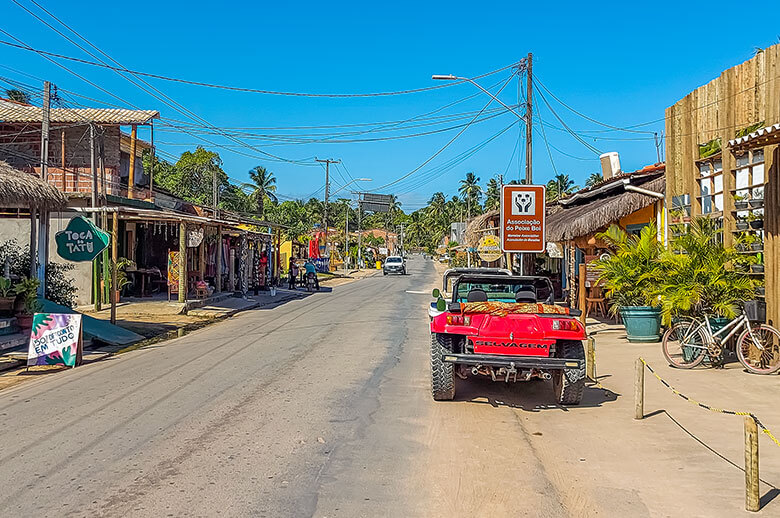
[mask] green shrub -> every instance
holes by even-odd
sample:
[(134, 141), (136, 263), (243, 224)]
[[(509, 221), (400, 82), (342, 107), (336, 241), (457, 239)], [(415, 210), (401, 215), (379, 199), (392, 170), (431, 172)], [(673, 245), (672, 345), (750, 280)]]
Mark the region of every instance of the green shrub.
[[(53, 302), (70, 307), (75, 305), (76, 288), (73, 279), (66, 273), (74, 269), (73, 264), (57, 263), (51, 261), (47, 264), (46, 273), (46, 287), (45, 298)], [(20, 279), (29, 276), (30, 258), (29, 246), (22, 248), (14, 239), (0, 243), (0, 268), (7, 262), (9, 263), (11, 275)]]

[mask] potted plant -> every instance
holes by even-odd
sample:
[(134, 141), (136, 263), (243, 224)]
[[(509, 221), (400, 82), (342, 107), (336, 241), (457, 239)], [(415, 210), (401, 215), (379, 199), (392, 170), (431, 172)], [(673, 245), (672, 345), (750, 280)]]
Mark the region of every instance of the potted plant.
[(753, 273), (764, 273), (763, 254), (759, 253), (757, 254), (756, 255), (756, 263), (750, 265), (750, 268)]
[(737, 230), (744, 230), (748, 229), (749, 225), (749, 223), (747, 219), (741, 217), (736, 220), (735, 225)]
[(4, 277), (0, 277), (0, 311), (7, 312), (13, 311), (16, 297), (10, 280)]
[(651, 224), (643, 228), (639, 235), (630, 235), (614, 224), (605, 232), (598, 234), (597, 238), (606, 242), (612, 250), (608, 257), (599, 260), (596, 264), (599, 275), (611, 304), (610, 310), (613, 314), (619, 312), (623, 320), (629, 342), (656, 342), (660, 340), (661, 317), (658, 302), (658, 289), (663, 277), (659, 261), (663, 248), (658, 241), (655, 225)]
[[(135, 268), (136, 264), (132, 261), (126, 258), (120, 257), (116, 263), (117, 273), (116, 275), (117, 279), (117, 285), (115, 291), (115, 301), (119, 302), (122, 289), (131, 283), (127, 275), (126, 268)], [(108, 279), (109, 286), (111, 286), (111, 276)]]
[(14, 286), (14, 290), (17, 296), (21, 301), (22, 306), (16, 316), (18, 325), (23, 329), (31, 329), (33, 316), (37, 312), (41, 312), (42, 306), (37, 297), (37, 293), (40, 282), (36, 279), (24, 278)]
[(740, 272), (740, 268), (746, 270), (748, 265), (756, 262), (756, 257), (749, 254), (740, 254), (734, 247), (725, 247), (719, 235), (722, 231), (711, 218), (702, 217), (693, 219), (687, 233), (672, 240), (669, 249), (662, 254), (661, 261), (664, 275), (660, 288), (660, 294), (663, 322), (667, 325), (675, 318), (706, 314), (717, 319), (734, 319), (743, 303), (754, 298), (756, 289), (760, 282)]
[(743, 210), (747, 208), (748, 206), (748, 201), (746, 196), (742, 195), (734, 195), (735, 207), (735, 209), (739, 210)]

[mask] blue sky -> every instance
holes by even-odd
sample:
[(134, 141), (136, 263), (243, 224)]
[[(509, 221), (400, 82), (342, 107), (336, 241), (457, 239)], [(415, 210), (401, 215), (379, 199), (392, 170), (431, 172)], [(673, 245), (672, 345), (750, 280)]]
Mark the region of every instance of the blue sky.
[[(761, 15), (745, 14), (748, 24), (727, 29), (722, 14), (733, 10), (733, 2), (661, 2), (633, 5), (626, 2), (577, 3), (373, 2), (298, 2), (293, 4), (258, 2), (134, 2), (128, 16), (127, 4), (106, 2), (38, 2), (128, 68), (199, 81), (281, 91), (327, 93), (352, 93), (394, 91), (435, 85), (431, 74), (473, 76), (504, 67), (533, 52), (535, 76), (558, 98), (589, 117), (621, 128), (663, 118), (665, 108), (727, 68), (750, 58), (756, 48), (778, 43), (780, 6), (762, 5)], [(218, 128), (272, 128), (375, 123), (403, 120), (431, 112), (479, 91), (466, 84), (415, 94), (349, 99), (286, 97), (226, 91), (148, 80), (168, 96)], [(513, 114), (505, 113), (472, 126), (423, 169), (383, 191), (398, 194), (407, 210), (420, 207), (437, 190), (453, 196), (464, 173), (472, 170), (485, 182), (496, 173), (517, 179), (522, 163), (514, 152), (519, 133)], [(634, 170), (657, 160), (652, 134), (611, 131), (576, 115), (547, 95), (551, 106), (564, 122), (593, 147), (587, 147), (569, 135), (537, 95), (536, 106), (546, 126), (534, 134), (534, 182), (546, 182), (556, 171), (567, 173), (579, 184), (599, 169), (596, 151), (619, 151), (624, 170)], [(364, 188), (377, 188), (414, 170), (455, 135), (457, 129), (425, 136), (375, 142), (285, 144), (268, 146), (254, 141), (260, 149), (288, 159), (340, 158), (345, 166), (333, 172), (334, 191), (352, 176), (373, 178)], [(318, 192), (325, 180), (322, 167), (271, 161), (219, 135), (200, 136), (229, 147), (218, 149), (189, 134), (160, 130), (155, 136), (161, 150), (177, 155), (199, 143), (220, 152), (229, 175), (237, 181), (246, 181), (248, 169), (260, 163), (276, 174), (281, 195), (298, 197)], [(122, 103), (34, 54), (0, 45), (0, 77), (29, 84), (40, 83), (19, 72), (50, 80), (62, 88), (114, 104)], [(0, 27), (34, 47), (88, 59), (92, 59), (9, 0), (0, 0)], [(203, 125), (154, 98), (111, 71), (66, 62), (70, 68), (125, 100), (125, 104), (160, 110), (163, 117)], [(391, 133), (370, 125), (317, 132), (370, 131), (354, 137), (398, 136), (449, 126), (399, 126)], [(434, 114), (438, 116), (480, 110), (489, 99), (481, 93)], [(255, 129), (246, 131), (273, 136), (311, 134), (312, 130)], [(507, 105), (517, 103), (517, 79), (513, 79), (500, 96)], [(509, 77), (508, 71), (479, 80), (486, 87)], [(662, 121), (636, 129), (663, 132)], [(706, 34), (714, 19), (720, 20), (719, 30)], [(98, 106), (98, 102), (69, 97), (72, 101)], [(473, 154), (463, 153), (495, 137)], [(543, 137), (550, 143), (551, 160)]]

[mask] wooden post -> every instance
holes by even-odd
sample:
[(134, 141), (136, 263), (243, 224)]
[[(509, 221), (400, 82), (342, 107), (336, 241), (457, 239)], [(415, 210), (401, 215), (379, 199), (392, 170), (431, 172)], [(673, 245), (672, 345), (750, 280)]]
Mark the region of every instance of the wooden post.
[(586, 266), (584, 262), (579, 265), (578, 280), (578, 305), (581, 312), (580, 319), (584, 327), (586, 324), (587, 315), (586, 294), (585, 284), (586, 278)]
[(222, 233), (222, 226), (218, 224), (217, 229), (217, 239), (216, 262), (216, 291), (221, 293), (222, 289), (222, 254), (223, 250)]
[(640, 420), (644, 418), (644, 364), (640, 358), (637, 358), (635, 362), (635, 419)]
[(37, 246), (38, 242), (37, 233), (37, 209), (33, 206), (30, 210), (30, 255), (29, 276), (32, 280), (37, 277)]
[(128, 198), (135, 198), (133, 193), (135, 186), (135, 163), (136, 159), (137, 137), (137, 125), (131, 125), (130, 146), (130, 160), (129, 165), (128, 188)]
[(200, 280), (205, 282), (205, 276), (206, 258), (205, 254), (206, 242), (206, 231), (205, 224), (201, 224), (201, 230), (203, 233), (203, 239), (199, 247), (199, 270)]
[(113, 212), (112, 219), (111, 246), (111, 257), (112, 261), (111, 270), (111, 287), (109, 295), (111, 304), (110, 315), (110, 320), (111, 324), (116, 324), (116, 311), (118, 290), (117, 289), (117, 273), (118, 251), (118, 234), (119, 230), (118, 217), (118, 212)]
[(179, 228), (179, 276), (178, 299), (179, 303), (185, 303), (188, 289), (187, 258), (187, 224), (181, 220)]
[(235, 292), (235, 249), (230, 247), (229, 254), (229, 259), (228, 270), (229, 276), (228, 285), (229, 283), (228, 290), (230, 292)]
[(759, 468), (758, 431), (758, 427), (755, 419), (751, 416), (744, 416), (745, 462), (746, 510), (755, 512), (760, 510)]
[[(75, 184), (73, 191), (69, 191), (67, 185), (66, 158), (66, 130), (64, 127), (61, 131), (61, 157), (62, 179), (62, 192), (73, 192), (77, 191)], [(77, 178), (74, 172), (74, 183), (77, 183)]]
[(586, 374), (589, 379), (596, 381), (595, 349), (595, 341), (593, 337), (588, 337), (586, 343)]

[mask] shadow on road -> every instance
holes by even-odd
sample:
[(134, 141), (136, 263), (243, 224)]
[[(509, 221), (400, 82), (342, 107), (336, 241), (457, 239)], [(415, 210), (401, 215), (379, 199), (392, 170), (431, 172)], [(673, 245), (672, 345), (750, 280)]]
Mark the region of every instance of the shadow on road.
[(456, 393), (455, 400), (469, 403), (488, 404), (496, 408), (504, 406), (534, 412), (552, 409), (568, 411), (583, 408), (599, 407), (605, 403), (616, 401), (620, 395), (610, 390), (588, 385), (584, 390), (582, 402), (576, 406), (563, 406), (555, 403), (552, 382), (540, 380), (512, 383), (495, 382), (485, 378), (470, 378), (466, 380), (456, 379)]

